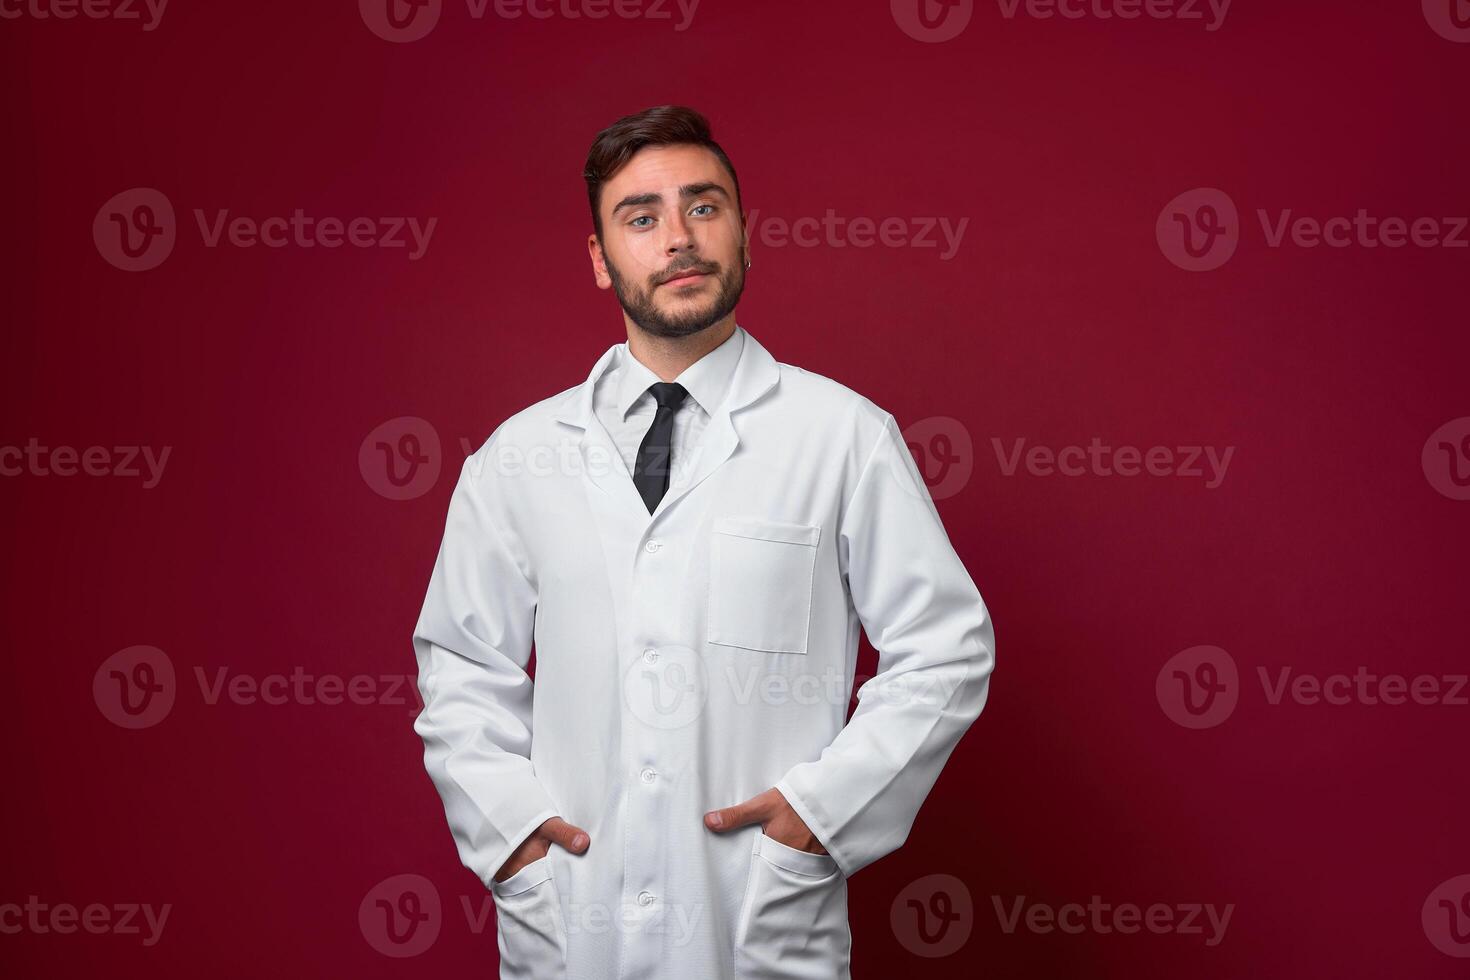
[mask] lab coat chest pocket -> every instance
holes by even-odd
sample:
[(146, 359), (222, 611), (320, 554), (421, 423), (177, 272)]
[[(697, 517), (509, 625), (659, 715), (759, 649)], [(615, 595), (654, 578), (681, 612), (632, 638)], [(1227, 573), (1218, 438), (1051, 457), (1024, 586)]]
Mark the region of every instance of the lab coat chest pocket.
[(497, 928), (501, 980), (563, 980), (566, 975), (566, 931), (548, 855), (530, 863), (502, 882), (491, 881), (491, 890), (497, 910)]
[(742, 980), (828, 980), (847, 977), (851, 943), (847, 914), (846, 881), (832, 856), (801, 851), (760, 833), (756, 834), (749, 878), (735, 936), (735, 975)]
[(710, 643), (768, 652), (804, 654), (807, 650), (816, 556), (821, 526), (768, 520), (754, 516), (732, 515), (716, 519), (711, 537), (707, 638)]

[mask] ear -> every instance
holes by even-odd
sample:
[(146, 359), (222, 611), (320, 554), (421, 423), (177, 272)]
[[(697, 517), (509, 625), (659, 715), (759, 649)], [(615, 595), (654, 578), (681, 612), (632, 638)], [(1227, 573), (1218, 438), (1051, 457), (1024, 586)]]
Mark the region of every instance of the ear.
[(594, 274), (594, 280), (598, 288), (605, 290), (611, 288), (612, 280), (608, 273), (602, 246), (596, 234), (589, 235), (587, 243)]

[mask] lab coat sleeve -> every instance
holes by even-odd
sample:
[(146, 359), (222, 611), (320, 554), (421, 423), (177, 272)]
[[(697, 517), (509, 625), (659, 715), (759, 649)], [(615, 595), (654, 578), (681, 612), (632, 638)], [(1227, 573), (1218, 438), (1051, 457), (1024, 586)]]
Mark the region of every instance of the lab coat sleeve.
[(536, 775), (529, 757), (532, 737), (532, 681), (526, 671), (533, 640), (537, 596), (511, 524), (504, 494), (497, 490), (492, 439), (465, 463), (450, 501), (444, 534), (413, 640), (423, 705), (414, 727), (425, 743), (425, 765), (440, 795), (461, 861), (487, 885), (517, 846), (558, 809)]
[(886, 415), (880, 436), (859, 477), (841, 519), (836, 543), (853, 605), (879, 657), (877, 674), (858, 690), (859, 703), (849, 721), (818, 759), (794, 766), (776, 786), (848, 876), (903, 844), (919, 809), (960, 737), (984, 708), (994, 659), (994, 628), (980, 594), (950, 542), (922, 478), (892, 415)]

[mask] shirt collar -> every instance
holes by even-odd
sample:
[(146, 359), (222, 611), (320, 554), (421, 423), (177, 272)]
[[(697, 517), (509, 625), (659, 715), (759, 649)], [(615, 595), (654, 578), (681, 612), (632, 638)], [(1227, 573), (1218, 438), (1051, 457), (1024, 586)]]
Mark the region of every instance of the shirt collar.
[[(730, 337), (682, 371), (673, 381), (682, 385), (705, 412), (712, 416), (728, 392), (736, 365), (739, 361), (744, 341), (744, 330), (737, 324)], [(661, 380), (654, 372), (632, 355), (626, 342), (617, 346), (620, 374), (618, 385), (617, 406), (620, 418), (624, 418), (640, 397), (646, 394), (649, 386)]]

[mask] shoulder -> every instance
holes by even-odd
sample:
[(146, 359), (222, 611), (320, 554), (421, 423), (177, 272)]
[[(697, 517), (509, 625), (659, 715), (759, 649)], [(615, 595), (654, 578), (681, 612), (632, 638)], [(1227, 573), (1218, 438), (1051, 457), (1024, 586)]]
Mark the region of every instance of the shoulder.
[(465, 469), (479, 481), (487, 475), (504, 475), (518, 472), (523, 464), (542, 455), (557, 452), (559, 446), (575, 447), (581, 432), (556, 420), (575, 415), (580, 384), (537, 401), (503, 419), (465, 461)]
[(811, 425), (846, 435), (860, 443), (872, 445), (883, 432), (892, 419), (892, 414), (869, 398), (837, 380), (795, 365), (778, 362), (780, 372), (779, 395), (780, 411), (784, 416), (797, 411)]

